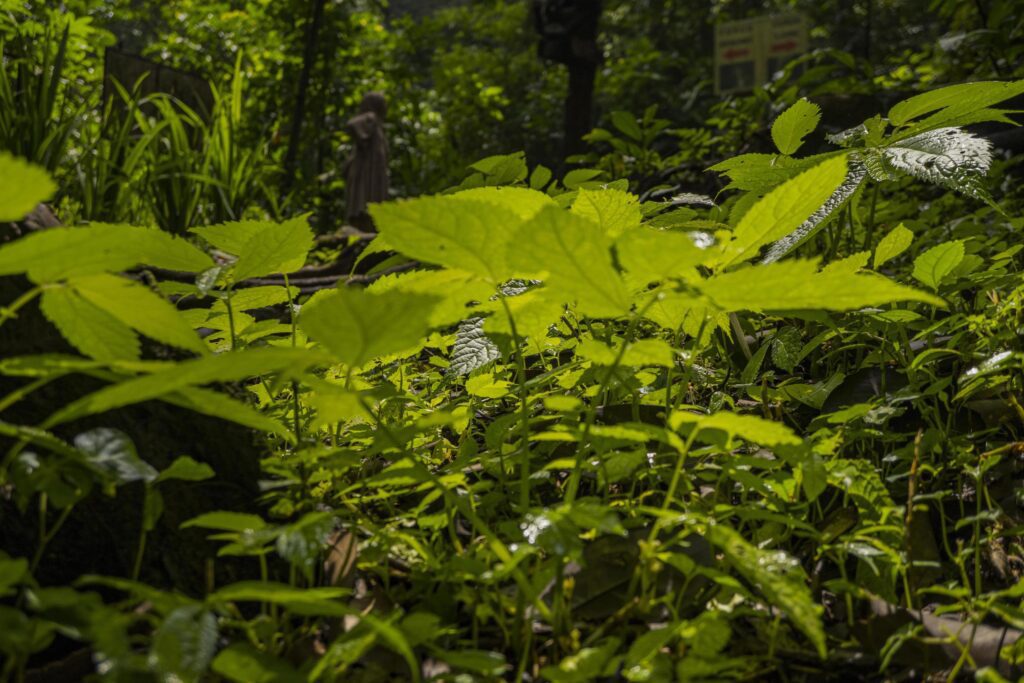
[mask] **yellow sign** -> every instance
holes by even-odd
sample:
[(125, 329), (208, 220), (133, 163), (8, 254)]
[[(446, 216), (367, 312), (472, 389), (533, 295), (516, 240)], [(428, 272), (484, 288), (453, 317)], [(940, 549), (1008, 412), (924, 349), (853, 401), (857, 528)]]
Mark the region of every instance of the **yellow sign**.
[(715, 91), (720, 94), (749, 91), (768, 81), (772, 74), (782, 69), (789, 60), (805, 52), (808, 44), (807, 27), (804, 17), (799, 14), (785, 14), (717, 24), (715, 36)]

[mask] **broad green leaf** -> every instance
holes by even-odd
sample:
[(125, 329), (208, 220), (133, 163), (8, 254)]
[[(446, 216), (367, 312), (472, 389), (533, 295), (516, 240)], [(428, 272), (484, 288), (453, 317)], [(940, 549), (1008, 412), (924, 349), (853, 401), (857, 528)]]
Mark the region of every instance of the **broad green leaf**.
[(530, 189), (515, 187), (483, 187), (460, 191), (448, 196), (453, 199), (479, 201), (499, 206), (516, 214), (520, 219), (525, 220), (531, 218), (547, 206), (555, 206), (554, 200), (544, 193)]
[(669, 425), (673, 430), (685, 425), (693, 425), (698, 430), (710, 429), (725, 432), (730, 438), (737, 436), (745, 440), (765, 446), (800, 445), (803, 441), (791, 429), (782, 423), (770, 421), (754, 416), (744, 415), (728, 412), (719, 412), (709, 415), (696, 414), (685, 411), (676, 411), (670, 416)]
[(5, 152), (0, 152), (0, 190), (0, 221), (19, 221), (27, 215), (40, 203), (47, 200), (56, 192), (57, 188), (44, 169)]
[(254, 236), (263, 231), (276, 227), (276, 223), (269, 221), (240, 221), (219, 224), (211, 226), (192, 228), (188, 231), (197, 235), (215, 248), (233, 255), (239, 255), (246, 245)]
[(643, 132), (636, 118), (632, 113), (625, 111), (613, 111), (610, 115), (611, 122), (619, 131), (635, 141), (639, 142), (643, 140)]
[(1009, 82), (982, 81), (948, 86), (914, 96), (895, 105), (888, 111), (888, 119), (895, 126), (902, 126), (915, 119), (933, 112), (937, 112), (923, 121), (919, 122), (921, 127), (938, 127), (954, 119), (991, 106), (1024, 93), (1024, 80)]
[(927, 250), (917, 257), (914, 261), (912, 276), (918, 281), (934, 290), (938, 290), (943, 279), (954, 271), (964, 258), (964, 243), (960, 240), (956, 240), (937, 245)]
[(247, 643), (239, 642), (230, 645), (219, 653), (212, 662), (212, 671), (235, 683), (305, 683), (306, 678), (285, 661), (255, 648)]
[(211, 467), (205, 463), (201, 463), (188, 456), (180, 456), (173, 461), (167, 468), (160, 472), (156, 482), (171, 480), (192, 481), (201, 481), (214, 477), (215, 473)]
[(153, 339), (174, 346), (202, 354), (207, 352), (207, 347), (173, 305), (143, 285), (121, 277), (107, 274), (76, 277), (68, 283), (81, 297), (110, 314), (124, 324)]
[(674, 352), (667, 342), (660, 339), (651, 339), (637, 340), (628, 344), (623, 352), (618, 349), (592, 339), (584, 339), (576, 349), (577, 355), (592, 362), (597, 365), (608, 366), (614, 365), (622, 352), (621, 358), (618, 362), (619, 366), (633, 367), (652, 366), (669, 367), (673, 365)]
[(511, 325), (504, 306), (507, 305), (515, 325), (517, 334), (522, 338), (537, 346), (543, 346), (548, 342), (549, 328), (557, 323), (565, 312), (565, 305), (548, 297), (541, 287), (513, 297), (506, 297), (504, 301), (489, 302), (481, 310), (490, 310), (494, 313), (484, 321), (483, 330), (488, 334), (497, 334), (512, 335)]
[(79, 296), (74, 290), (66, 287), (53, 287), (44, 290), (39, 307), (47, 319), (57, 327), (63, 337), (85, 355), (97, 360), (108, 361), (123, 359), (135, 359), (139, 357), (140, 347), (137, 335), (126, 325), (105, 311)]
[(875, 269), (904, 252), (909, 247), (913, 240), (914, 234), (901, 223), (895, 227), (884, 237), (879, 242), (875, 249), (874, 256), (873, 265)]
[(679, 277), (690, 273), (709, 256), (708, 252), (699, 248), (688, 233), (663, 231), (642, 227), (625, 232), (614, 244), (619, 262), (625, 270), (629, 272), (636, 281), (645, 283), (663, 279)]
[(918, 301), (944, 307), (946, 303), (933, 295), (898, 284), (879, 275), (868, 273), (861, 274), (817, 272), (816, 262), (807, 260), (788, 260), (775, 263), (750, 267), (714, 276), (698, 285), (711, 302), (721, 310), (727, 312), (746, 310), (757, 312), (810, 309), (837, 311), (851, 310), (901, 301)]
[(366, 288), (367, 293), (378, 294), (388, 291), (443, 297), (433, 309), (430, 318), (430, 326), (440, 328), (464, 321), (472, 309), (470, 305), (486, 301), (496, 293), (496, 286), (468, 272), (445, 268), (447, 269), (421, 270), (384, 276)]
[(163, 679), (186, 682), (199, 680), (206, 671), (217, 650), (217, 619), (213, 613), (196, 605), (186, 605), (178, 608), (167, 614), (154, 634), (148, 662), (160, 673)]
[(806, 578), (798, 560), (779, 550), (765, 550), (750, 544), (736, 531), (720, 524), (708, 526), (707, 539), (722, 552), (728, 562), (773, 605), (782, 610), (799, 630), (811, 641), (820, 657), (826, 657), (826, 637), (821, 620), (821, 607), (814, 601), (806, 584)]
[(59, 227), (35, 232), (0, 248), (0, 276), (25, 272), (32, 281), (39, 283), (53, 282), (78, 276), (120, 271), (140, 265), (145, 265), (183, 272), (201, 272), (213, 266), (213, 261), (206, 254), (184, 240), (158, 229), (119, 225), (93, 224), (85, 227)]
[(765, 194), (803, 172), (838, 154), (832, 153), (803, 158), (781, 157), (776, 154), (767, 154), (749, 153), (730, 158), (709, 168), (709, 170), (724, 174), (730, 178), (730, 183), (724, 188), (749, 191), (759, 195)]
[(153, 467), (138, 457), (134, 444), (128, 436), (119, 430), (108, 428), (97, 428), (92, 430), (78, 434), (74, 440), (75, 447), (86, 456), (87, 460), (98, 469), (105, 472), (118, 483), (124, 484), (136, 481), (142, 481), (148, 484), (156, 480), (158, 473)]
[(312, 231), (309, 226), (307, 216), (302, 216), (279, 224), (274, 224), (252, 235), (238, 253), (233, 273), (236, 281), (279, 273), (290, 273), (300, 269), (305, 263), (308, 253), (313, 246), (314, 240)]
[(97, 391), (67, 405), (46, 421), (51, 426), (69, 420), (164, 396), (183, 389), (216, 382), (230, 382), (281, 371), (300, 372), (309, 366), (327, 360), (322, 355), (305, 349), (277, 348), (258, 348), (205, 357), (180, 363), (168, 369), (122, 382)]
[(423, 338), (429, 329), (432, 311), (442, 297), (423, 294), (410, 294), (394, 291), (371, 294), (355, 288), (342, 287), (309, 301), (300, 312), (299, 325), (313, 339), (318, 341), (336, 357), (350, 367), (357, 368), (380, 356), (407, 350)]
[[(240, 288), (231, 292), (231, 305), (234, 312), (243, 312), (280, 304), (288, 302), (290, 294), (293, 299), (298, 296), (299, 289), (291, 286), (291, 291), (281, 286), (259, 286), (248, 288)], [(218, 300), (211, 306), (211, 311), (226, 313), (227, 308), (225, 300)]]
[(521, 227), (507, 247), (509, 261), (521, 274), (540, 275), (553, 298), (569, 303), (575, 300), (580, 310), (593, 317), (613, 317), (627, 314), (631, 307), (631, 301), (624, 283), (612, 264), (609, 239), (597, 224), (554, 207), (545, 209)]
[(772, 125), (771, 132), (772, 138), (781, 153), (787, 155), (794, 155), (803, 143), (805, 137), (817, 127), (821, 117), (820, 107), (810, 102), (805, 98), (801, 98), (779, 116)]
[(868, 251), (860, 251), (844, 258), (830, 263), (821, 269), (821, 275), (825, 276), (829, 276), (845, 274), (854, 274), (866, 267), (872, 253)]
[(244, 533), (260, 530), (267, 527), (266, 522), (258, 515), (225, 511), (216, 511), (203, 514), (188, 520), (180, 525), (182, 529), (197, 527), (198, 528)]
[(215, 417), (258, 430), (279, 435), (287, 440), (294, 440), (291, 431), (275, 418), (226, 394), (212, 390), (195, 387), (188, 387), (160, 396), (160, 400), (189, 409), (194, 412)]
[(496, 380), (491, 373), (486, 373), (467, 379), (465, 386), (467, 394), (477, 397), (495, 399), (502, 398), (508, 395), (513, 387), (512, 383), (505, 380)]
[(597, 223), (608, 237), (614, 240), (625, 231), (639, 227), (642, 218), (638, 198), (630, 193), (612, 189), (589, 190), (581, 188), (571, 209), (572, 213)]
[(316, 588), (304, 587), (297, 587), (282, 583), (255, 581), (244, 581), (225, 586), (207, 596), (207, 601), (213, 603), (240, 602), (261, 602), (279, 605), (294, 612), (304, 614), (342, 616), (352, 611), (340, 600), (350, 595), (351, 591), (345, 588), (321, 587)]
[(390, 246), (409, 257), (474, 273), (497, 285), (511, 277), (505, 258), (506, 246), (513, 233), (522, 223), (522, 219), (513, 211), (497, 204), (484, 201), (446, 197), (424, 197), (418, 199), (370, 205), (370, 212), (381, 234)]
[(847, 177), (847, 160), (845, 156), (838, 156), (830, 159), (804, 172), (771, 191), (742, 216), (733, 233), (733, 239), (725, 245), (722, 260), (722, 266), (729, 266), (755, 257), (762, 246), (781, 239), (797, 229), (825, 204)]

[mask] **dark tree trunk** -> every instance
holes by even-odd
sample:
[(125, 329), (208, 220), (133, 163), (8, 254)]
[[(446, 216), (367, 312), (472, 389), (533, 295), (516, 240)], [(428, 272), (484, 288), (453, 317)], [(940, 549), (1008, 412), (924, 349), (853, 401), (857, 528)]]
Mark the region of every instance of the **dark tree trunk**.
[(312, 71), (317, 57), (319, 37), (323, 22), (324, 8), (327, 0), (313, 0), (311, 16), (307, 23), (306, 29), (303, 61), (296, 93), (295, 104), (288, 146), (284, 162), (283, 190), (287, 192), (294, 182), (301, 139), (302, 127), (306, 112), (306, 103)]
[(581, 62), (569, 63), (569, 87), (565, 107), (565, 156), (583, 153), (586, 148), (582, 137), (591, 131), (593, 123), (592, 116), (594, 88), (596, 73), (596, 64)]

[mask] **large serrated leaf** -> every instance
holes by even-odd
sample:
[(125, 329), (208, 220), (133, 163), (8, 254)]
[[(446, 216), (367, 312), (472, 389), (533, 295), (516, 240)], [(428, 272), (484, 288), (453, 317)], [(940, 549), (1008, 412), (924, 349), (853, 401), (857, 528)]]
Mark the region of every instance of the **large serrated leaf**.
[(44, 169), (21, 159), (15, 157), (6, 152), (0, 152), (0, 190), (0, 221), (16, 221), (22, 219), (34, 209), (36, 205), (50, 198), (57, 188)]
[(184, 240), (157, 229), (119, 225), (93, 224), (85, 227), (59, 227), (36, 232), (0, 248), (0, 276), (25, 272), (32, 281), (39, 283), (53, 282), (76, 276), (119, 271), (139, 265), (145, 265), (185, 272), (200, 272), (213, 266), (213, 261), (200, 250)]
[(952, 85), (914, 96), (895, 105), (888, 111), (888, 118), (894, 126), (903, 126), (915, 119), (928, 114), (932, 115), (916, 124), (914, 128), (925, 129), (946, 125), (955, 120), (992, 106), (1024, 92), (1024, 80), (1012, 82), (1000, 82), (986, 81)]
[(300, 269), (305, 263), (308, 253), (313, 246), (314, 238), (306, 217), (302, 216), (283, 223), (269, 226), (251, 236), (238, 253), (238, 258), (234, 266), (234, 277), (239, 280), (279, 273), (289, 273)]
[(442, 300), (439, 296), (388, 291), (378, 294), (367, 293), (354, 288), (342, 288), (319, 296), (304, 306), (299, 318), (299, 324), (310, 337), (318, 341), (336, 357), (350, 367), (357, 368), (380, 356), (407, 350), (424, 337), (429, 329), (432, 310)]
[(587, 190), (581, 189), (571, 209), (572, 213), (591, 220), (599, 225), (610, 238), (615, 239), (625, 231), (639, 226), (642, 218), (639, 203), (637, 197), (627, 192), (613, 189)]
[(706, 297), (724, 312), (747, 310), (756, 312), (810, 309), (840, 311), (851, 310), (901, 301), (919, 301), (942, 307), (944, 302), (931, 294), (898, 284), (879, 275), (830, 271), (818, 272), (816, 261), (796, 259), (745, 268), (714, 276), (699, 285)]
[(506, 260), (506, 246), (514, 230), (521, 225), (522, 220), (516, 213), (497, 204), (484, 201), (446, 197), (424, 197), (412, 200), (372, 205), (370, 211), (381, 234), (390, 246), (407, 256), (427, 262), (471, 272), (497, 284), (511, 277)]
[(867, 174), (864, 164), (851, 157), (847, 174), (843, 181), (820, 207), (792, 232), (771, 245), (762, 261), (767, 264), (777, 261), (813, 236), (833, 216), (848, 202), (863, 182)]
[(631, 301), (624, 283), (612, 264), (609, 239), (597, 224), (552, 206), (544, 210), (521, 227), (508, 245), (508, 262), (525, 275), (546, 274), (543, 280), (551, 296), (566, 304), (575, 301), (585, 314), (597, 317), (613, 317), (627, 314), (631, 307)]
[(802, 97), (779, 116), (772, 125), (771, 132), (772, 138), (781, 153), (787, 155), (793, 155), (802, 145), (805, 137), (811, 133), (816, 128), (821, 117), (821, 108)]
[(886, 161), (895, 169), (931, 183), (986, 201), (990, 201), (981, 179), (987, 174), (992, 162), (991, 145), (988, 140), (973, 135), (955, 127), (929, 131), (893, 144), (883, 150)]
[(130, 328), (102, 309), (84, 299), (72, 290), (64, 287), (55, 287), (44, 290), (39, 307), (49, 321), (57, 327), (63, 337), (82, 353), (97, 360), (108, 361), (124, 359), (138, 359), (140, 351), (140, 344), (137, 336)]
[(207, 353), (207, 346), (195, 333), (188, 323), (171, 304), (139, 283), (109, 274), (99, 274), (75, 278), (68, 283), (80, 296), (105, 311), (124, 324), (153, 339), (167, 344), (199, 353)]
[(464, 321), (458, 326), (452, 349), (450, 363), (447, 374), (454, 376), (467, 375), (476, 370), (487, 366), (501, 357), (499, 349), (485, 334), (483, 328), (484, 319), (480, 317), (475, 317)]
[(733, 232), (733, 239), (725, 245), (721, 265), (725, 267), (753, 258), (763, 246), (781, 239), (799, 229), (822, 208), (844, 182), (847, 176), (847, 158), (844, 154), (829, 159), (786, 182), (763, 197), (743, 215)]

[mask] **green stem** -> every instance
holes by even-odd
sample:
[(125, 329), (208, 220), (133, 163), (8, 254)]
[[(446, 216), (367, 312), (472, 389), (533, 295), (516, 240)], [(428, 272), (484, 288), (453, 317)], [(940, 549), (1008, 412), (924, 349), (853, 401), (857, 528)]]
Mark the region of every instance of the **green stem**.
[(42, 293), (44, 288), (37, 286), (24, 293), (9, 306), (5, 307), (0, 307), (0, 327), (9, 319), (17, 317), (17, 312), (36, 297)]
[(230, 340), (231, 343), (230, 350), (235, 351), (237, 342), (234, 315), (231, 299), (232, 293), (232, 289), (230, 286), (226, 291), (226, 295), (225, 304), (228, 316)]
[(519, 446), (520, 464), (519, 507), (524, 514), (529, 509), (530, 497), (530, 465), (528, 392), (526, 382), (527, 370), (522, 346), (523, 341), (519, 334), (510, 308), (506, 297), (502, 296), (501, 301), (509, 322), (515, 348), (515, 354), (517, 361), (518, 386), (520, 409), (520, 442)]

